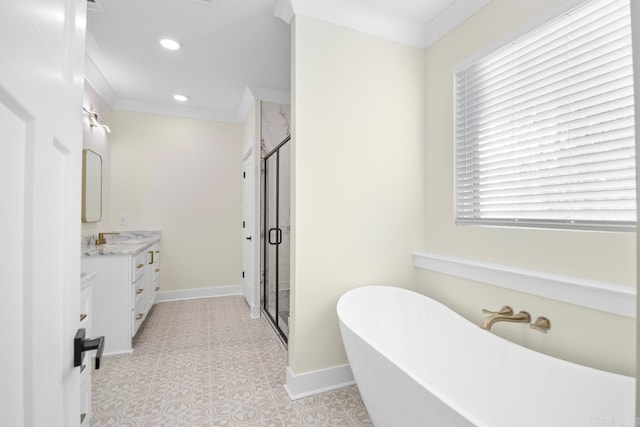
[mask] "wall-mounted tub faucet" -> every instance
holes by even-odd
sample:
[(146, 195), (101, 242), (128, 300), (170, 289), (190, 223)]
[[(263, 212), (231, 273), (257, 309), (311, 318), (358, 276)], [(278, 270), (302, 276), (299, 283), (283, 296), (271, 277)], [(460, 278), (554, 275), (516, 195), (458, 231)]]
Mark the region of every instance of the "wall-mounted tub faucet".
[(538, 317), (534, 323), (530, 324), (530, 328), (537, 330), (541, 332), (546, 333), (551, 328), (551, 324), (549, 319), (545, 317), (541, 316), (539, 317)]
[(512, 315), (513, 313), (513, 309), (509, 306), (504, 306), (498, 311), (491, 311), (486, 309), (482, 309), (482, 313), (484, 314), (497, 315)]
[(486, 330), (490, 330), (493, 324), (499, 322), (530, 323), (531, 317), (529, 313), (525, 311), (521, 311), (517, 314), (513, 314), (512, 308), (505, 306), (498, 312), (492, 312), (487, 310), (483, 310), (484, 314), (490, 313), (490, 315), (483, 320), (480, 327)]

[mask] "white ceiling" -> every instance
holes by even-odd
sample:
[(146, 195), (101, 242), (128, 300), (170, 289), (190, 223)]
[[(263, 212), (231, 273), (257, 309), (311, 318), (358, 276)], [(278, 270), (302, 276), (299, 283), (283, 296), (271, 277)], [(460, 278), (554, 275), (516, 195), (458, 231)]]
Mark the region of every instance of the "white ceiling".
[[(87, 78), (109, 104), (116, 109), (157, 113), (236, 122), (243, 122), (251, 97), (280, 102), (287, 101), (290, 84), (290, 29), (288, 22), (293, 14), (303, 14), (418, 47), (426, 47), (490, 0), (212, 0), (97, 0), (100, 11), (90, 10), (88, 14), (87, 59)], [(158, 43), (160, 37), (172, 37), (183, 45), (179, 51), (166, 51)], [(173, 93), (182, 93), (190, 98), (185, 104), (172, 99)]]

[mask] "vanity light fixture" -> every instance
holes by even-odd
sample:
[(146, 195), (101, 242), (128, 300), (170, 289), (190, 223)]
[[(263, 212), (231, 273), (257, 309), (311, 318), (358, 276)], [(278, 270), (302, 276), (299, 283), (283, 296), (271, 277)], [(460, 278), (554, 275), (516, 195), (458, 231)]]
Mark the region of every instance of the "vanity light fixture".
[(180, 44), (175, 40), (170, 38), (162, 38), (161, 40), (160, 38), (160, 43), (165, 49), (172, 50), (177, 50), (180, 48)]
[(174, 94), (173, 96), (174, 100), (181, 102), (184, 102), (188, 100), (188, 97), (184, 95), (180, 94)]
[(83, 107), (83, 110), (85, 114), (89, 117), (89, 125), (92, 127), (99, 127), (105, 129), (106, 133), (111, 133), (110, 127), (106, 125), (99, 116), (97, 112), (92, 110), (88, 110), (87, 108)]

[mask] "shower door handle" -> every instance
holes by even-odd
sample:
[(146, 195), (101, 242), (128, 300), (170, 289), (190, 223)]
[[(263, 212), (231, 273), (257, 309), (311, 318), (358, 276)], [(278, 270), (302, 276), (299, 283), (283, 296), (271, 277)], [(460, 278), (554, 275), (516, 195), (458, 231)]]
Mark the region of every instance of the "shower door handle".
[[(278, 245), (282, 243), (282, 230), (279, 228), (272, 228), (268, 230), (268, 240), (269, 244), (274, 245)], [(275, 242), (272, 238), (272, 232), (275, 231)]]
[[(278, 244), (277, 237), (277, 228), (270, 228), (268, 231), (268, 243), (272, 245), (276, 245)], [(276, 239), (277, 240), (273, 241), (272, 236), (272, 232), (275, 231), (276, 231)]]

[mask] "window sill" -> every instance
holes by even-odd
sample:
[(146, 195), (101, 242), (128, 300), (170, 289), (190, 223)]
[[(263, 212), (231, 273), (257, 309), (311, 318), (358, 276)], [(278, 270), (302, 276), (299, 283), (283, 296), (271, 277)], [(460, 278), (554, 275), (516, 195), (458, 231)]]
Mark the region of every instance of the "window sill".
[(503, 265), (476, 261), (462, 258), (426, 253), (413, 253), (414, 265), (418, 268), (481, 282), (507, 289), (594, 309), (631, 318), (636, 318), (636, 290), (631, 286), (590, 280), (576, 277), (559, 275), (533, 270), (519, 268)]

